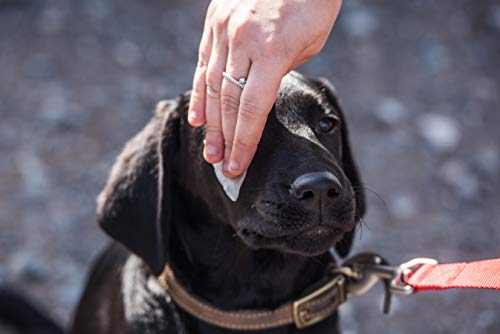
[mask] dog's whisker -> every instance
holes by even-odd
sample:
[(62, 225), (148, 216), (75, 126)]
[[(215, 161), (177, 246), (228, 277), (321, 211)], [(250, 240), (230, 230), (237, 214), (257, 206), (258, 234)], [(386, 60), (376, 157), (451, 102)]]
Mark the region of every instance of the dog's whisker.
[[(360, 217), (359, 222), (360, 222), (357, 226), (356, 233), (358, 233), (359, 235), (359, 240), (361, 240), (363, 236), (363, 227), (367, 227), (365, 228), (369, 229), (369, 227), (366, 222), (362, 219)], [(359, 233), (358, 232), (359, 230)]]
[(388, 218), (389, 224), (393, 225), (393, 220), (388, 206), (386, 202), (382, 196), (375, 190), (369, 186), (368, 186), (364, 184), (363, 185), (353, 186), (353, 190), (355, 193), (359, 192), (359, 189), (363, 189), (368, 191), (376, 196), (381, 202), (383, 206)]
[(360, 218), (359, 219), (360, 224), (357, 225), (361, 228), (363, 228), (363, 226), (367, 228), (369, 231), (370, 227), (366, 222), (364, 219)]

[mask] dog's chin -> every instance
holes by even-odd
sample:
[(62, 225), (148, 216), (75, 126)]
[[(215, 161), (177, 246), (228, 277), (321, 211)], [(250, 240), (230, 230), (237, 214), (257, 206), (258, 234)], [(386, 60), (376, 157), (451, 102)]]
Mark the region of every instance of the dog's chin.
[(322, 254), (326, 252), (342, 239), (344, 232), (342, 229), (335, 228), (328, 226), (316, 225), (297, 234), (278, 236), (267, 236), (261, 233), (251, 229), (243, 229), (238, 232), (238, 235), (243, 242), (252, 249), (271, 249), (286, 253), (298, 254), (304, 256), (314, 256)]

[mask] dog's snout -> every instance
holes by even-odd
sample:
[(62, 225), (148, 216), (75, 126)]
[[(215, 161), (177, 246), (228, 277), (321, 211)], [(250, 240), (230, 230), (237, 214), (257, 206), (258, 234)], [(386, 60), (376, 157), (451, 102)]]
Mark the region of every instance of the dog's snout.
[(329, 172), (317, 172), (315, 173), (308, 173), (297, 178), (291, 185), (291, 195), (295, 198), (301, 200), (308, 201), (315, 204), (322, 200), (327, 202), (335, 199), (340, 193), (342, 189), (340, 182), (336, 176)]

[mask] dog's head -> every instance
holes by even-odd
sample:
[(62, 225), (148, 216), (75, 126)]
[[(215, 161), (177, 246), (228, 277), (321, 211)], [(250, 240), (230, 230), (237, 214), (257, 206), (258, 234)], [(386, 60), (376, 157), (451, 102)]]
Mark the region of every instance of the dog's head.
[(308, 256), (322, 254), (335, 245), (339, 254), (345, 256), (351, 247), (355, 224), (364, 214), (364, 196), (359, 175), (351, 153), (345, 119), (331, 84), (325, 80), (311, 80), (292, 72), (284, 78), (275, 104), (270, 114), (256, 154), (250, 166), (236, 202), (232, 202), (225, 194), (215, 176), (212, 166), (203, 161), (202, 154), (204, 130), (190, 128), (185, 120), (189, 95), (182, 96), (176, 101), (161, 104), (153, 120), (142, 132), (129, 142), (115, 164), (107, 185), (98, 200), (98, 221), (106, 232), (144, 259), (155, 273), (161, 272), (164, 262), (170, 226), (183, 217), (190, 217), (196, 220), (209, 220), (228, 225), (249, 248), (256, 249), (269, 249)]

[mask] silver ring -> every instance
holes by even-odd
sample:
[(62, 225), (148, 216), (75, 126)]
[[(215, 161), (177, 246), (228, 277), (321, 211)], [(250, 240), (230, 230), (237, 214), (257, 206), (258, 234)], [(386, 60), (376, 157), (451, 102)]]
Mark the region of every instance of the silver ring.
[(246, 83), (246, 79), (247, 78), (243, 77), (237, 80), (228, 74), (229, 73), (223, 72), (223, 77), (233, 83), (237, 85), (242, 89), (243, 89)]

